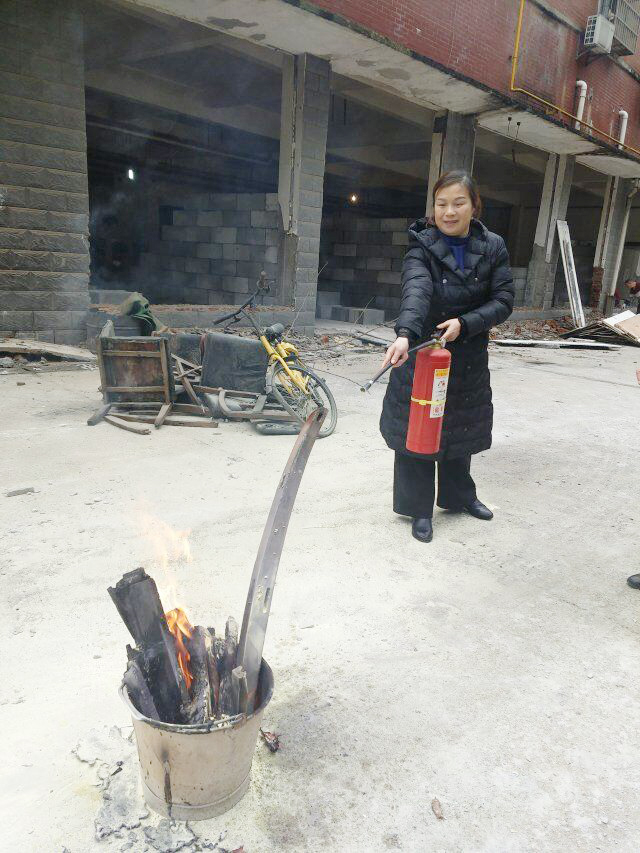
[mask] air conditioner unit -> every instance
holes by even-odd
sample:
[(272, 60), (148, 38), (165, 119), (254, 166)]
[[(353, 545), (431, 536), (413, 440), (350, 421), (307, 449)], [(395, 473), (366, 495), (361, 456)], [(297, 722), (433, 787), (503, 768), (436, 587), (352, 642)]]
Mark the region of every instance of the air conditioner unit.
[(638, 36), (640, 31), (640, 0), (599, 0), (598, 9), (598, 14), (603, 16), (614, 24), (614, 33), (611, 53), (620, 56), (632, 55), (636, 52)]
[(603, 15), (588, 16), (586, 28), (584, 35), (584, 48), (595, 53), (606, 54), (611, 52), (615, 27), (614, 22), (609, 20)]

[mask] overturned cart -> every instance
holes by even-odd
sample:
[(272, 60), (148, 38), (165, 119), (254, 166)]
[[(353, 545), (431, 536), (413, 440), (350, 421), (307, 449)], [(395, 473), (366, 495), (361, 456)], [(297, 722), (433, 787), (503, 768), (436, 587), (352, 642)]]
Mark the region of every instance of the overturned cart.
[(337, 419), (337, 410), (334, 398), (323, 380), (306, 367), (296, 354), (286, 359), (272, 347), (285, 330), (279, 323), (265, 330), (260, 339), (219, 332), (197, 334), (165, 332), (153, 337), (124, 338), (103, 333), (97, 340), (97, 353), (104, 405), (87, 420), (91, 426), (104, 421), (132, 432), (149, 435), (151, 425), (157, 429), (164, 425), (218, 427), (218, 420), (249, 421), (263, 434), (298, 434), (309, 414), (322, 407), (330, 412), (319, 435), (324, 438), (334, 431)]
[(262, 655), (276, 576), (291, 512), (308, 457), (327, 413), (321, 408), (309, 417), (297, 439), (277, 489), (259, 547), (248, 592), (240, 635), (234, 620), (229, 618), (223, 636), (218, 637), (214, 629), (191, 625), (180, 608), (165, 614), (155, 583), (142, 568), (126, 574), (109, 592), (136, 645), (127, 647), (128, 663), (120, 692), (133, 718), (146, 803), (159, 813), (179, 819), (205, 819), (222, 813), (239, 801), (248, 788), (252, 759), (263, 713), (273, 691), (273, 675)]

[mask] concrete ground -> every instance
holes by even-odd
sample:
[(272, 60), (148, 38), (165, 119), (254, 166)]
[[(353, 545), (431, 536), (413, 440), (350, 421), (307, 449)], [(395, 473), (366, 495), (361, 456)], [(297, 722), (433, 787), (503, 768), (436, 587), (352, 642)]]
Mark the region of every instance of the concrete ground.
[[(2, 849), (31, 853), (223, 849), (259, 853), (275, 851), (637, 851), (640, 834), (640, 685), (639, 593), (626, 587), (627, 574), (640, 570), (638, 452), (640, 350), (627, 348), (617, 352), (491, 351), (496, 417), (493, 449), (473, 461), (480, 496), (497, 512), (493, 523), (437, 512), (434, 541), (427, 546), (411, 539), (409, 523), (390, 512), (392, 458), (376, 430), (383, 387), (362, 396), (356, 384), (373, 373), (380, 356), (355, 353), (326, 363), (328, 377), (341, 409), (338, 432), (314, 448), (296, 504), (280, 569), (265, 653), (275, 672), (275, 692), (263, 725), (281, 735), (282, 749), (274, 755), (258, 744), (250, 791), (235, 809), (212, 821), (168, 827), (142, 807), (127, 712), (117, 695), (129, 636), (105, 590), (126, 571), (143, 564), (166, 586), (157, 551), (144, 534), (145, 513), (190, 535), (192, 563), (180, 557), (168, 567), (194, 622), (220, 626), (230, 613), (241, 619), (246, 591), (264, 520), (293, 438), (260, 436), (244, 425), (222, 424), (217, 431), (165, 428), (145, 438), (103, 424), (89, 429), (85, 419), (99, 405), (96, 371), (0, 376), (2, 595), (5, 620), (0, 707), (4, 752), (1, 792)], [(129, 784), (122, 832), (111, 813)], [(30, 485), (36, 493), (6, 498), (5, 491)], [(431, 810), (434, 798), (441, 804), (442, 820)], [(95, 840), (95, 819), (105, 839)]]

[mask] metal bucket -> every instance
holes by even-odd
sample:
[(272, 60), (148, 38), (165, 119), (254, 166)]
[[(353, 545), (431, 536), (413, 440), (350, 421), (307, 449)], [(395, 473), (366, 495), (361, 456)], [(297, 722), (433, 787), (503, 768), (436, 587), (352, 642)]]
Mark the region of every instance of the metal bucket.
[(259, 678), (259, 705), (249, 717), (237, 716), (222, 722), (194, 726), (167, 723), (145, 717), (135, 708), (124, 685), (120, 689), (120, 693), (132, 716), (137, 743), (145, 800), (150, 807), (161, 815), (182, 820), (200, 820), (218, 816), (232, 807), (243, 797), (249, 786), (252, 760), (264, 710), (269, 702), (273, 692), (273, 673), (263, 658)]

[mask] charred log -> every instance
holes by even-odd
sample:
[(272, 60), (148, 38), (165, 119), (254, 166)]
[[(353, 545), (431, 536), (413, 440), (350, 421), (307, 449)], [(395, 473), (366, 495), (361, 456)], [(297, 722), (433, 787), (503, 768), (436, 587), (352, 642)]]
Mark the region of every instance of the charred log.
[(179, 666), (174, 639), (168, 629), (161, 601), (154, 580), (148, 576), (142, 567), (124, 575), (116, 585), (108, 590), (120, 615), (136, 643), (135, 657), (157, 712), (163, 721), (179, 723), (183, 721), (184, 709), (188, 706), (189, 698), (183, 675)]
[(190, 665), (193, 682), (191, 686), (191, 698), (185, 709), (185, 723), (198, 724), (207, 722), (212, 717), (211, 698), (211, 691), (209, 677), (209, 669), (207, 640), (210, 647), (210, 636), (208, 630), (200, 625), (194, 628), (192, 637), (186, 641), (190, 654)]

